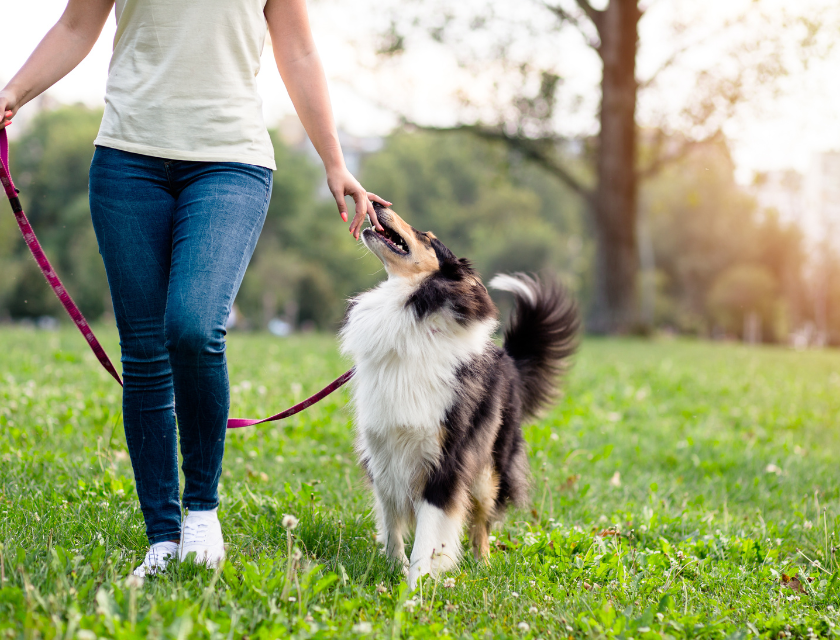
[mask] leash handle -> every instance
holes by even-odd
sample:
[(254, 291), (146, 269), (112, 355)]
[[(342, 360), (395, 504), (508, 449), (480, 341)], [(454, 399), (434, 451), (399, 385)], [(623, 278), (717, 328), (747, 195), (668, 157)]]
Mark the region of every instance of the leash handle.
[(32, 255), (45, 278), (72, 320), (84, 337), (101, 364), (122, 387), (123, 384), (121, 378), (81, 312), (61, 282), (45, 254), (24, 212), (12, 180), (8, 162), (8, 141), (6, 129), (2, 127), (0, 134), (0, 180), (8, 197), (22, 235)]
[(16, 198), (18, 192), (13, 183), (8, 161), (8, 141), (6, 129), (5, 127), (0, 130), (0, 163), (3, 167), (0, 170), (0, 181), (3, 185), (6, 194), (9, 199)]
[[(62, 284), (46, 256), (23, 210), (18, 196), (18, 192), (13, 183), (8, 162), (8, 140), (6, 131), (3, 127), (0, 131), (0, 181), (10, 202), (23, 238), (46, 280), (84, 337), (100, 363), (122, 387), (123, 382), (83, 315)], [(351, 379), (355, 372), (352, 368), (323, 389), (305, 400), (282, 412), (261, 420), (247, 419), (228, 419), (227, 429), (240, 428), (284, 419), (300, 412), (311, 406), (332, 393)]]

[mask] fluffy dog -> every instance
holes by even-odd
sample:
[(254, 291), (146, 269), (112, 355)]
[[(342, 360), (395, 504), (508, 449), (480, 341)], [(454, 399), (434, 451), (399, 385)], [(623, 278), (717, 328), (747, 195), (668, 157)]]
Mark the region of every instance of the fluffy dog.
[[(368, 228), (362, 234), (364, 245), (382, 261), (389, 279), (351, 300), (341, 332), (342, 352), (354, 359), (356, 372), (352, 382), (358, 456), (373, 487), (379, 541), (389, 555), (403, 566), (413, 589), (422, 574), (437, 575), (456, 565), (461, 556), (463, 527), (469, 520), (469, 536), (476, 559), (488, 556), (490, 526), (503, 518), (507, 505), (527, 503), (529, 489), (527, 455), (521, 427), (522, 420), (532, 416), (556, 395), (559, 375), (575, 348), (579, 320), (576, 306), (562, 289), (522, 275), (499, 275), (490, 282), (492, 287), (514, 293), (516, 304), (506, 331), (503, 350), (493, 343), (498, 312), (470, 261), (458, 258), (432, 234), (417, 231), (391, 210), (375, 205), (384, 233)], [(415, 536), (410, 558), (405, 555), (404, 538), (413, 527)]]

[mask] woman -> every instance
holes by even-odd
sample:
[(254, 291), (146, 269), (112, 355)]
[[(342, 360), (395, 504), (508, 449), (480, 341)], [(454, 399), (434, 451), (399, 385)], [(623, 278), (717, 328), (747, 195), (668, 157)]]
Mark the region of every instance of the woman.
[[(349, 230), (357, 240), (366, 214), (380, 229), (370, 200), (390, 204), (363, 189), (345, 166), (332, 115), (325, 76), (310, 31), (304, 0), (116, 0), (117, 29), (105, 97), (106, 106), (90, 171), (90, 206), (94, 228), (107, 272), (122, 348), (124, 428), (150, 547), (136, 574), (142, 576), (164, 568), (169, 558), (195, 553), (195, 560), (216, 566), (225, 554), (217, 512), (219, 483), (229, 405), (229, 390), (225, 352), (225, 323), (265, 219), (272, 185), (273, 151), (265, 125), (255, 82), (267, 28), (271, 36), (276, 63), (299, 116), (321, 158), (342, 219), (347, 222), (346, 194), (355, 199), (355, 215)], [(115, 0), (70, 0), (63, 15), (0, 95), (1, 126), (7, 126), (20, 108), (67, 74), (89, 53), (113, 7)], [(181, 523), (176, 434), (180, 436), (185, 484), (182, 503), (188, 514)]]

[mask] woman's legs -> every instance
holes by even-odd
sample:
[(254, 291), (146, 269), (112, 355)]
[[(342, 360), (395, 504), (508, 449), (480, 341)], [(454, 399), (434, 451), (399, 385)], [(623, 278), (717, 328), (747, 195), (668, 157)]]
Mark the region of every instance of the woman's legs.
[(179, 191), (173, 222), (171, 271), (166, 309), (166, 344), (173, 375), (185, 484), (183, 496), (183, 507), (195, 511), (211, 510), (218, 505), (217, 489), (221, 468), (229, 406), (229, 389), (225, 350), (226, 323), (264, 222), (271, 191), (272, 175), (269, 169), (244, 164), (175, 162), (168, 169)]
[(229, 400), (224, 338), (226, 321), (264, 221), (271, 189), (272, 175), (269, 169), (240, 164), (169, 161), (98, 147), (91, 170), (91, 211), (110, 285), (121, 341), (125, 386), (123, 407), (126, 436), (150, 543), (179, 538), (180, 521), (174, 408), (177, 412), (185, 477), (184, 506), (197, 512), (216, 508)]

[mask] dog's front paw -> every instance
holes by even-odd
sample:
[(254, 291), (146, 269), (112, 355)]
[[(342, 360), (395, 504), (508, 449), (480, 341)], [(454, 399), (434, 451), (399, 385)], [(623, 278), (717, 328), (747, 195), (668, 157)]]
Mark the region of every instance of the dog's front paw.
[(407, 576), (409, 587), (413, 592), (417, 587), (421, 576), (429, 573), (427, 566), (424, 571), (424, 569), (416, 565), (409, 568), (407, 572)]

